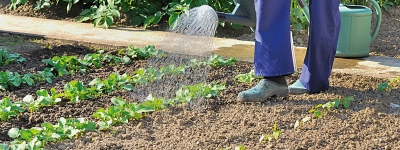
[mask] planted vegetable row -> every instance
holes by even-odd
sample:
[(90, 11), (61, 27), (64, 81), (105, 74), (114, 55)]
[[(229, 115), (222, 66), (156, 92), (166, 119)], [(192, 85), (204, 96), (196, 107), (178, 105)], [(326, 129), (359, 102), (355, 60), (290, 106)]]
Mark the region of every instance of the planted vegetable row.
[(55, 105), (60, 102), (62, 98), (66, 99), (72, 102), (79, 102), (80, 100), (84, 100), (100, 96), (104, 93), (105, 94), (111, 93), (112, 91), (119, 90), (123, 89), (128, 91), (133, 90), (135, 84), (136, 85), (143, 84), (157, 80), (162, 78), (162, 76), (167, 75), (179, 74), (184, 73), (185, 68), (184, 66), (176, 67), (170, 65), (157, 70), (151, 67), (148, 69), (144, 69), (142, 68), (134, 72), (136, 74), (132, 77), (127, 74), (120, 75), (115, 73), (113, 73), (107, 78), (103, 80), (98, 78), (94, 79), (89, 83), (90, 87), (88, 87), (81, 82), (77, 81), (71, 81), (65, 85), (62, 93), (57, 93), (54, 87), (50, 89), (50, 94), (47, 90), (41, 89), (36, 92), (36, 99), (31, 95), (27, 95), (23, 98), (23, 102), (18, 102), (12, 103), (7, 97), (0, 101), (0, 116), (2, 121), (6, 121), (9, 117), (14, 117), (28, 110), (29, 112), (33, 112), (38, 110), (44, 106), (51, 106)]
[[(175, 67), (174, 65), (170, 65), (157, 69), (151, 66), (147, 69), (141, 68), (134, 72), (135, 76), (130, 76), (127, 74), (118, 75), (120, 74), (113, 73), (107, 78), (103, 80), (98, 78), (92, 80), (89, 84), (90, 87), (88, 87), (81, 82), (77, 81), (71, 81), (65, 85), (62, 93), (57, 93), (55, 88), (51, 88), (49, 92), (43, 89), (36, 91), (36, 98), (32, 95), (26, 95), (23, 100), (23, 102), (18, 102), (12, 103), (9, 98), (5, 98), (0, 101), (0, 116), (2, 121), (5, 121), (11, 117), (15, 117), (20, 114), (27, 110), (30, 112), (34, 112), (38, 110), (44, 106), (51, 106), (55, 105), (60, 102), (62, 98), (66, 99), (72, 102), (79, 102), (80, 100), (84, 100), (99, 97), (104, 93), (105, 94), (111, 93), (112, 91), (119, 90), (123, 89), (128, 91), (133, 90), (135, 85), (145, 84), (149, 82), (153, 82), (157, 80), (160, 80), (163, 76), (181, 74), (185, 73), (185, 69), (189, 67), (193, 67), (210, 64), (211, 66), (210, 62), (218, 62), (211, 59), (200, 62), (192, 58), (190, 66), (181, 66)], [(221, 59), (226, 62), (230, 62), (224, 64), (233, 64), (230, 61), (235, 60), (231, 58), (232, 59), (226, 60)], [(218, 56), (213, 58), (219, 58)]]
[(54, 77), (60, 76), (77, 73), (77, 72), (84, 73), (91, 67), (99, 68), (103, 66), (103, 63), (109, 63), (110, 65), (121, 64), (127, 64), (131, 62), (131, 58), (145, 59), (151, 57), (162, 55), (164, 51), (156, 50), (154, 46), (147, 46), (140, 48), (130, 46), (129, 48), (120, 50), (117, 55), (126, 54), (122, 56), (117, 56), (109, 54), (103, 55), (104, 50), (97, 53), (88, 54), (82, 59), (77, 58), (77, 56), (55, 56), (51, 59), (44, 59), (41, 61), (52, 67), (47, 67), (42, 71), (40, 71), (36, 74), (27, 74), (21, 75), (16, 72), (4, 71), (0, 72), (0, 90), (6, 90), (10, 87), (18, 87), (22, 84), (26, 84), (32, 86), (35, 81), (38, 82), (46, 81), (51, 84)]
[(40, 127), (34, 127), (30, 129), (23, 129), (13, 128), (9, 130), (8, 135), (15, 140), (10, 145), (0, 144), (0, 148), (5, 149), (11, 148), (12, 150), (16, 149), (20, 150), (29, 149), (41, 149), (49, 142), (61, 141), (68, 138), (71, 139), (87, 131), (102, 130), (107, 130), (114, 126), (127, 123), (131, 120), (137, 120), (142, 118), (145, 113), (153, 112), (155, 111), (164, 109), (171, 105), (182, 104), (197, 99), (195, 98), (204, 97), (218, 96), (221, 90), (225, 89), (225, 85), (218, 85), (213, 83), (209, 85), (203, 84), (199, 84), (191, 86), (184, 86), (176, 92), (176, 97), (171, 99), (157, 98), (150, 95), (145, 102), (139, 104), (137, 103), (129, 103), (121, 98), (114, 98), (110, 101), (115, 105), (108, 108), (100, 108), (93, 115), (94, 117), (99, 119), (99, 121), (95, 123), (94, 121), (87, 121), (83, 118), (69, 119), (62, 118), (58, 119), (58, 123), (54, 125), (47, 122), (43, 123)]

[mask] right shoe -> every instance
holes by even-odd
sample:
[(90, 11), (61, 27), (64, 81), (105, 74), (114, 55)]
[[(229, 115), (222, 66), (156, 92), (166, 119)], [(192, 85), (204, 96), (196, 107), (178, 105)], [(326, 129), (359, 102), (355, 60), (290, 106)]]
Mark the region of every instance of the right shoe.
[(292, 94), (299, 94), (297, 95), (309, 93), (308, 91), (300, 81), (301, 80), (297, 80), (297, 81), (288, 87), (289, 93)]
[(287, 85), (280, 85), (276, 83), (266, 79), (261, 79), (259, 83), (255, 86), (248, 90), (240, 92), (238, 95), (238, 98), (237, 98), (239, 102), (264, 102), (268, 100), (268, 98), (273, 97), (271, 96), (283, 97), (288, 95), (288, 89)]

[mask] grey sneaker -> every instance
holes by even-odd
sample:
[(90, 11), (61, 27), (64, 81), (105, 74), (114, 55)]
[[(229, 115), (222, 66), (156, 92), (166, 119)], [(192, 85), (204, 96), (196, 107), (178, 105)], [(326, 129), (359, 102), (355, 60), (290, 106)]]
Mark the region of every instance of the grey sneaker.
[(304, 87), (300, 81), (301, 80), (297, 80), (297, 81), (288, 87), (290, 95), (291, 94), (302, 94), (309, 93), (307, 89)]
[(280, 97), (287, 96), (288, 92), (288, 88), (287, 85), (280, 85), (266, 79), (262, 79), (257, 85), (248, 90), (240, 92), (238, 95), (238, 101), (243, 102), (262, 102), (267, 101), (269, 97), (276, 96)]

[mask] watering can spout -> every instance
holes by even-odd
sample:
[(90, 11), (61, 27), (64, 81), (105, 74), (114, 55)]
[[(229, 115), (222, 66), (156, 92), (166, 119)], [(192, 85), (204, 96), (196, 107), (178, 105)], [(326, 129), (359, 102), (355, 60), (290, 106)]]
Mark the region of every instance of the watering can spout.
[(231, 14), (227, 14), (219, 12), (217, 12), (218, 18), (220, 21), (224, 21), (237, 24), (245, 26), (254, 27), (256, 26), (256, 22), (249, 18), (250, 17), (244, 16)]
[(256, 14), (255, 10), (254, 1), (252, 0), (235, 0), (235, 5), (236, 3), (235, 9), (231, 12), (233, 13), (228, 14), (220, 12), (217, 12), (218, 17), (220, 21), (224, 21), (237, 24), (251, 27), (255, 27), (256, 25)]

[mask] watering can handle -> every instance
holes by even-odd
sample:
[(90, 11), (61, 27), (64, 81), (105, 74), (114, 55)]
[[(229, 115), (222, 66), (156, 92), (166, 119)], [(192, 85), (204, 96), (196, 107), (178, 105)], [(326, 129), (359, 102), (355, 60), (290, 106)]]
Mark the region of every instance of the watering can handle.
[[(382, 18), (382, 14), (381, 9), (379, 5), (376, 1), (377, 0), (368, 0), (374, 7), (376, 11), (377, 15), (377, 23), (376, 23), (374, 31), (372, 33), (371, 38), (371, 42), (375, 39), (379, 31), (381, 24)], [(307, 5), (304, 1), (305, 0), (297, 0), (297, 1), (302, 9), (305, 16), (308, 21), (310, 20), (310, 18), (309, 9)]]
[(382, 14), (381, 9), (379, 5), (376, 1), (377, 0), (368, 0), (374, 7), (376, 11), (377, 17), (377, 21), (373, 32), (372, 33), (371, 38), (371, 42), (375, 39), (379, 31), (381, 25), (382, 19)]

